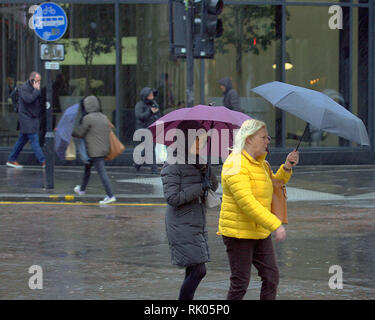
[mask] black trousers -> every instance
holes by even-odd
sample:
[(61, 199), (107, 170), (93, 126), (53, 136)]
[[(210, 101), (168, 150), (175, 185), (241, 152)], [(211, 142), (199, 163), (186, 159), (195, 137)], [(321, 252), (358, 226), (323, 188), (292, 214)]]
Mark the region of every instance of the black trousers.
[(242, 300), (246, 292), (250, 281), (252, 264), (257, 268), (258, 274), (261, 278), (262, 284), (260, 295), (260, 300), (271, 300), (276, 299), (277, 289), (279, 281), (279, 272), (272, 242), (271, 236), (265, 239), (256, 240), (254, 239), (240, 239), (223, 236), (223, 241), (226, 246), (226, 250), (228, 255), (231, 272), (230, 283), (230, 288), (227, 297), (228, 300)]

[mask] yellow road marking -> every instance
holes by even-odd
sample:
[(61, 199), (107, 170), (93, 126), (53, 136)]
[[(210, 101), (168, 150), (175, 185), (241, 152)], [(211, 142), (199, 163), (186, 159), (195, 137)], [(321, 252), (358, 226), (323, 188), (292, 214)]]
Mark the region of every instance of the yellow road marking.
[[(101, 205), (97, 202), (93, 203), (77, 202), (41, 202), (21, 201), (0, 201), (0, 205), (6, 205), (13, 204), (11, 205), (17, 204), (26, 205), (63, 205), (82, 206), (99, 206)], [(166, 206), (166, 204), (164, 203), (112, 203), (105, 206)]]

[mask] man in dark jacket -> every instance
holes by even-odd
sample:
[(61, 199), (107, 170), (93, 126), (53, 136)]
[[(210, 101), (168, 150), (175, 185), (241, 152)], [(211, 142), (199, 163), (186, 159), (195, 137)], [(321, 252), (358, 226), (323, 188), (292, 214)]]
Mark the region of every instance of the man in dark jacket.
[(238, 94), (236, 90), (232, 88), (232, 81), (227, 77), (224, 78), (220, 80), (219, 81), (220, 87), (223, 92), (224, 96), (223, 102), (224, 106), (232, 110), (237, 111), (241, 111), (240, 103), (240, 99)]
[[(146, 87), (141, 90), (140, 94), (141, 100), (136, 104), (135, 108), (135, 112), (136, 124), (135, 126), (136, 130), (146, 128), (161, 117), (161, 114), (158, 106), (154, 99), (154, 88)], [(153, 163), (151, 167), (151, 173), (158, 173), (156, 162), (155, 149), (155, 144), (153, 147)], [(141, 166), (140, 164), (133, 164), (138, 172)]]
[(45, 167), (45, 158), (39, 143), (39, 118), (41, 110), (41, 102), (40, 104), (41, 94), (40, 86), (41, 80), (41, 76), (36, 72), (32, 72), (29, 77), (29, 80), (20, 88), (18, 117), (20, 128), (20, 135), (7, 161), (6, 165), (15, 168), (20, 168), (24, 167), (16, 161), (25, 144), (29, 141), (35, 155), (41, 164)]

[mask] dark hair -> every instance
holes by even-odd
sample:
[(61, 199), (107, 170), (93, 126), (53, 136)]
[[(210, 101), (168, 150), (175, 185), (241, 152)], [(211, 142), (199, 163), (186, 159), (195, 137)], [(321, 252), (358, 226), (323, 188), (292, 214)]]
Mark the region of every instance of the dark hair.
[(199, 129), (203, 129), (206, 130), (204, 126), (198, 121), (194, 120), (185, 120), (183, 121), (182, 121), (178, 124), (177, 129), (179, 129), (183, 132), (185, 141), (185, 161), (188, 157), (189, 151), (191, 146), (194, 141), (190, 141), (191, 143), (189, 146), (189, 139), (188, 130), (190, 129), (198, 131)]

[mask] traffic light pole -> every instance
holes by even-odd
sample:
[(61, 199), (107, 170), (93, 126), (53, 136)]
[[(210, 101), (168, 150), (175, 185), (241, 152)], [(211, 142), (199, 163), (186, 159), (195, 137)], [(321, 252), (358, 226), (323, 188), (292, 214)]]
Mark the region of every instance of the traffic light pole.
[(46, 174), (46, 178), (45, 189), (54, 189), (54, 139), (53, 124), (52, 91), (51, 70), (47, 69), (46, 72), (46, 80), (47, 84), (46, 91), (46, 109), (47, 131), (45, 138), (46, 146), (45, 150), (46, 168), (45, 167)]
[(194, 15), (193, 0), (188, 0), (188, 11), (186, 25), (186, 62), (187, 84), (187, 107), (194, 107), (194, 64), (193, 41), (193, 23)]

